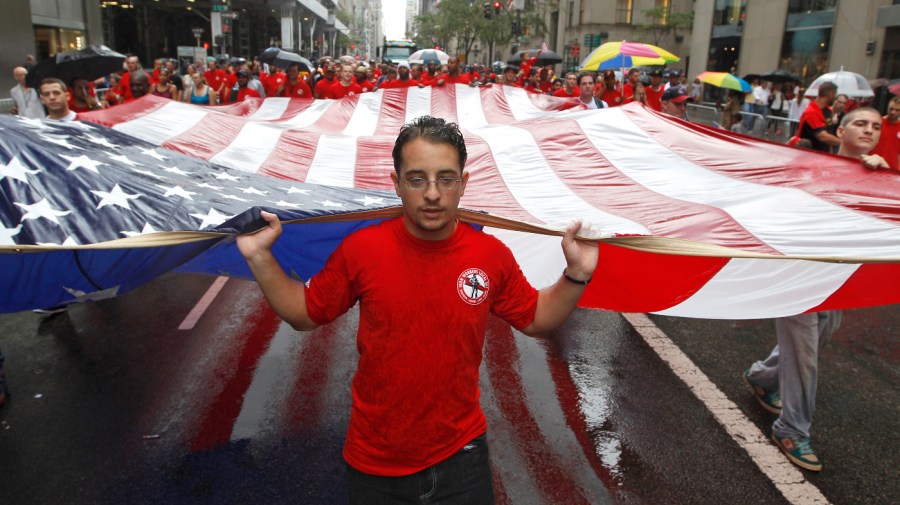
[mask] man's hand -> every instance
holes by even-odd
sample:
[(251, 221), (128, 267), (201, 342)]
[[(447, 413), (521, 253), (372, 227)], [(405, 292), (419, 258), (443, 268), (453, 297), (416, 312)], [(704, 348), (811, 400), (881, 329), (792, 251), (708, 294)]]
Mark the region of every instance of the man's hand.
[(890, 169), (889, 165), (884, 158), (879, 155), (863, 155), (859, 158), (862, 162), (864, 167), (871, 170), (886, 169)]
[(236, 241), (239, 250), (246, 260), (249, 262), (258, 257), (262, 253), (271, 253), (271, 248), (282, 232), (282, 225), (277, 215), (264, 211), (260, 211), (260, 215), (268, 224), (268, 226), (254, 233), (238, 235)]
[(579, 280), (587, 280), (591, 278), (596, 267), (599, 255), (599, 248), (597, 242), (586, 242), (582, 240), (577, 240), (576, 236), (582, 229), (583, 225), (582, 221), (578, 220), (567, 229), (562, 240), (562, 248), (567, 264), (567, 272), (570, 277)]

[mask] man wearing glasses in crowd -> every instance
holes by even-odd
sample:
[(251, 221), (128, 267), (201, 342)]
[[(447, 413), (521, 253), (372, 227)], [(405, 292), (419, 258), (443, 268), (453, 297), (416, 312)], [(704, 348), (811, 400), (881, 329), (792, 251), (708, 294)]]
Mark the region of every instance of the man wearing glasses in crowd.
[(456, 125), (426, 115), (402, 127), (393, 149), (394, 171), (389, 175), (402, 202), (402, 216), (359, 231), (346, 237), (307, 286), (287, 276), (270, 251), (283, 228), (275, 214), (261, 213), (268, 226), (254, 234), (238, 236), (237, 244), (274, 311), (297, 330), (312, 330), (337, 318), (359, 302), (358, 369), (352, 383), (352, 411), (343, 456), (348, 465), (350, 503), (411, 503), (428, 493), (435, 502), (472, 505), (495, 503), (486, 436), (486, 421), (479, 402), (479, 372), (488, 316), (494, 313), (527, 335), (547, 335), (560, 325), (575, 307), (597, 265), (598, 245), (575, 239), (582, 223), (571, 225), (561, 241), (567, 266), (555, 284), (538, 292), (528, 283), (508, 248), (496, 238), (457, 220), (458, 207), (470, 176), (464, 169), (467, 153), (463, 137)]
[(675, 86), (664, 91), (661, 98), (662, 112), (684, 120), (690, 121), (687, 115), (687, 102), (691, 100), (687, 93), (681, 87)]

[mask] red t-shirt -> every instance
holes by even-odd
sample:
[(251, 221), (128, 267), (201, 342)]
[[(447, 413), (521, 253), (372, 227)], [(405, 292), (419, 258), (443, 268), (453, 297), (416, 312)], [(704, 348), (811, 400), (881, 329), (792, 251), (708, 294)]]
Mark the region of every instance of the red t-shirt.
[(620, 106), (620, 105), (624, 104), (624, 98), (621, 87), (616, 87), (615, 89), (611, 89), (607, 88), (607, 90), (603, 92), (601, 99), (605, 101), (610, 107)]
[(268, 74), (262, 83), (267, 97), (272, 97), (276, 96), (276, 92), (281, 84), (287, 80), (286, 74), (282, 72), (277, 72), (273, 74)]
[(306, 306), (313, 321), (325, 325), (359, 302), (358, 367), (352, 382), (352, 408), (343, 456), (356, 470), (373, 475), (396, 476), (412, 474), (450, 457), (472, 439), (486, 431), (486, 421), (479, 402), (479, 369), (489, 313), (495, 314), (519, 330), (533, 322), (538, 294), (525, 278), (508, 248), (494, 237), (461, 223), (449, 239), (430, 242), (413, 237), (405, 227), (402, 216), (348, 235), (330, 257), (321, 272), (312, 277), (306, 290)]
[(578, 88), (574, 88), (571, 94), (567, 92), (565, 88), (562, 88), (555, 91), (552, 96), (559, 97), (576, 97), (580, 96), (580, 92)]
[(321, 78), (315, 85), (315, 93), (317, 97), (322, 99), (333, 98), (331, 89), (337, 81), (337, 79), (328, 80), (327, 78)]
[(815, 134), (821, 131), (825, 131), (829, 125), (827, 120), (831, 118), (831, 109), (823, 110), (813, 99), (801, 115), (799, 122), (800, 126), (798, 136), (810, 140), (812, 144), (812, 149), (824, 152), (831, 152), (831, 146), (815, 138)]
[(207, 83), (216, 93), (220, 103), (223, 103), (222, 95), (229, 94), (229, 90), (225, 86), (227, 79), (227, 75), (223, 69), (218, 68), (214, 70), (208, 70), (204, 72), (204, 76)]
[(257, 90), (247, 87), (243, 88), (239, 88), (237, 93), (236, 102), (241, 102), (247, 97), (261, 97), (260, 93)]
[(436, 77), (434, 81), (432, 81), (431, 85), (437, 85), (437, 80), (443, 80), (445, 85), (448, 84), (469, 84), (470, 80), (468, 74), (459, 74), (453, 78), (449, 73), (445, 73)]
[(645, 86), (645, 91), (647, 99), (647, 105), (652, 109), (659, 112), (662, 112), (661, 98), (664, 92), (664, 88), (661, 84), (658, 90), (654, 90), (652, 86)]
[(364, 93), (365, 92), (369, 92), (374, 91), (375, 87), (375, 86), (374, 82), (372, 82), (366, 79), (361, 82), (357, 80), (354, 82), (360, 86)]
[(360, 94), (363, 92), (361, 87), (355, 82), (351, 82), (350, 86), (346, 87), (337, 79), (330, 89), (331, 95), (330, 97), (334, 99), (338, 99), (356, 94)]
[(898, 156), (900, 156), (900, 121), (894, 123), (890, 123), (885, 116), (882, 122), (882, 127), (879, 141), (876, 147), (872, 150), (870, 154), (877, 154), (883, 157), (893, 170), (898, 170)]
[(293, 85), (288, 81), (284, 81), (282, 91), (279, 96), (283, 97), (302, 98), (314, 98), (311, 90), (308, 84), (302, 79), (298, 78), (297, 82)]
[(417, 80), (410, 78), (409, 80), (403, 81), (399, 79), (395, 79), (390, 81), (384, 81), (379, 87), (379, 89), (403, 88), (410, 87), (417, 87), (419, 83)]

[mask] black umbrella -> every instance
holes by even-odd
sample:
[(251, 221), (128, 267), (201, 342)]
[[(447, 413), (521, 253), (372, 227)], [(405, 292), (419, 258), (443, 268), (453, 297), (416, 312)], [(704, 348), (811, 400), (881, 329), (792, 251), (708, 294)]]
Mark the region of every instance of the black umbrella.
[(92, 81), (122, 69), (125, 56), (102, 45), (92, 45), (82, 50), (61, 52), (38, 63), (27, 75), (26, 84), (30, 87), (37, 88), (44, 78), (55, 77), (69, 85), (73, 79), (79, 78)]
[(315, 67), (309, 60), (295, 53), (289, 52), (276, 47), (270, 47), (263, 52), (259, 57), (259, 61), (274, 66), (285, 69), (294, 64), (298, 65), (301, 71), (312, 72)]
[[(561, 56), (552, 50), (543, 51), (542, 53), (540, 49), (527, 50), (528, 58), (537, 56), (536, 65), (540, 66), (557, 64), (562, 62), (563, 60)], [(519, 65), (521, 64), (521, 51), (511, 57), (507, 62), (510, 64)]]
[(754, 79), (758, 79), (776, 83), (793, 82), (801, 82), (801, 78), (797, 75), (784, 70), (779, 69), (762, 74), (748, 74), (743, 79), (749, 82)]

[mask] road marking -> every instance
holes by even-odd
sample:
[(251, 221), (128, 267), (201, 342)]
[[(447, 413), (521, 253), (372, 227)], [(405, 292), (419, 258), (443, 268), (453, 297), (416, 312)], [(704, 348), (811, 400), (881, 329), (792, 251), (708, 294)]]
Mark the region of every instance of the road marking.
[(625, 318), (674, 372), (709, 409), (718, 421), (739, 445), (745, 450), (760, 469), (775, 485), (787, 500), (794, 505), (820, 505), (829, 503), (819, 489), (806, 480), (802, 472), (786, 459), (779, 450), (769, 440), (705, 375), (650, 319), (646, 314), (636, 313), (623, 313)]
[(196, 324), (221, 290), (229, 278), (224, 276), (219, 276), (197, 303), (178, 328), (180, 330), (188, 330), (193, 329)]

